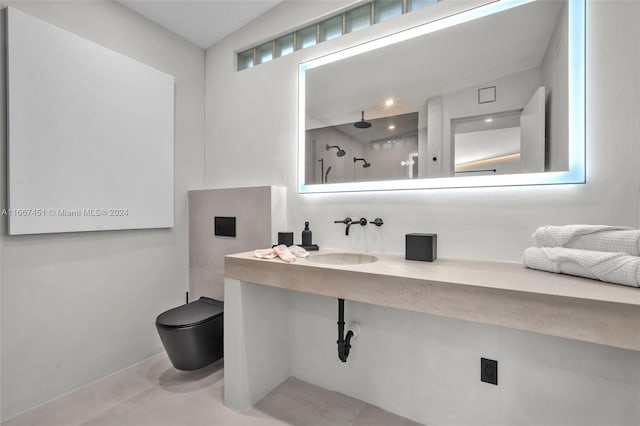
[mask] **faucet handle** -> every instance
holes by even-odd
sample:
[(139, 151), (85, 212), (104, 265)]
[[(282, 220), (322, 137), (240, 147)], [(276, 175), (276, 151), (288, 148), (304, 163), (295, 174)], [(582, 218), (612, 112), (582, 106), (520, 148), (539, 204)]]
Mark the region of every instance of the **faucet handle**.
[(367, 225), (368, 222), (366, 218), (362, 218), (358, 221), (361, 226), (363, 226)]
[(337, 220), (333, 222), (335, 223), (339, 223), (348, 224), (352, 222), (352, 219), (350, 217), (346, 217), (346, 218), (342, 220)]
[(379, 227), (379, 226), (383, 225), (384, 222), (383, 221), (381, 218), (377, 218), (372, 221), (369, 222), (371, 223)]

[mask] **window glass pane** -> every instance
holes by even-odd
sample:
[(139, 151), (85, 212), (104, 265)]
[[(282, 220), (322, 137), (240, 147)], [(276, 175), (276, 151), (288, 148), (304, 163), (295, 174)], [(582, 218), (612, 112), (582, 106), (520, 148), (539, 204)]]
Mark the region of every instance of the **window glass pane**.
[(271, 41), (257, 47), (256, 48), (256, 64), (260, 64), (264, 63), (273, 59), (273, 42)]
[(348, 33), (353, 32), (366, 27), (371, 24), (371, 4), (366, 4), (362, 6), (347, 12), (346, 13), (346, 32)]
[(377, 23), (382, 22), (388, 19), (402, 15), (402, 0), (375, 0), (375, 22)]
[(294, 51), (293, 41), (294, 39), (293, 33), (292, 33), (279, 38), (275, 40), (275, 56), (277, 57), (284, 56)]
[(253, 67), (253, 49), (249, 49), (238, 54), (238, 70), (241, 70)]
[(338, 16), (328, 19), (320, 23), (320, 41), (327, 41), (333, 39), (342, 35), (342, 15), (338, 15)]
[(417, 10), (429, 5), (437, 3), (438, 0), (407, 0), (407, 12), (409, 12)]
[(297, 31), (297, 44), (296, 49), (302, 49), (316, 44), (316, 25), (313, 25), (306, 28)]

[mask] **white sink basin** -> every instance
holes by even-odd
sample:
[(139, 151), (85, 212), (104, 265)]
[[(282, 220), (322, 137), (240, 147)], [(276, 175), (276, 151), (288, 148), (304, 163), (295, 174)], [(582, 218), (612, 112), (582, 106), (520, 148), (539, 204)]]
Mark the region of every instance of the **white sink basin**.
[(329, 253), (325, 254), (318, 254), (307, 257), (308, 261), (313, 263), (333, 265), (352, 265), (372, 263), (378, 261), (378, 257), (370, 255), (357, 253)]

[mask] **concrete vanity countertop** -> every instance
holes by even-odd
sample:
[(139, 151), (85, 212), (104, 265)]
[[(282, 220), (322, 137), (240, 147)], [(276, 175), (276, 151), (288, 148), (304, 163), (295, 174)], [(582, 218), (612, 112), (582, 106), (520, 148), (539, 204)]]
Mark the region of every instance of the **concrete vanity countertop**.
[[(278, 259), (265, 260), (255, 258), (252, 251), (225, 256), (225, 277), (262, 285), (458, 319), (551, 335), (640, 351), (640, 289), (576, 277), (531, 270), (518, 263), (480, 261), (456, 259), (438, 259), (432, 263), (405, 260), (403, 255), (371, 253), (380, 259), (375, 263), (348, 265), (317, 264), (301, 258), (289, 265)], [(334, 253), (347, 251), (326, 249), (312, 254)]]

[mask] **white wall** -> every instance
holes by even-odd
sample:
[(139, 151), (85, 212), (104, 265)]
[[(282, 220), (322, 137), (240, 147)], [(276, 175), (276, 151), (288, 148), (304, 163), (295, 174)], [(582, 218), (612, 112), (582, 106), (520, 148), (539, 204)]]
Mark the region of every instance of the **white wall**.
[[(225, 278), (226, 315), (234, 318), (227, 324), (225, 338), (225, 405), (242, 412), (290, 375), (377, 405), (389, 411), (432, 426), (637, 426), (640, 422), (640, 352), (481, 324), (345, 300), (345, 319), (347, 331), (354, 321), (362, 324), (361, 333), (351, 340), (352, 347), (346, 364), (338, 360), (336, 340), (337, 299), (291, 291)], [(498, 360), (498, 386), (480, 382), (480, 357)]]
[[(290, 55), (242, 72), (234, 72), (234, 51), (247, 47), (256, 41), (267, 39), (329, 10), (334, 5), (324, 2), (283, 3), (207, 51), (206, 136), (206, 183), (211, 186), (285, 185), (289, 188), (289, 229), (301, 229), (305, 220), (310, 220), (315, 242), (321, 246), (392, 252), (404, 252), (404, 234), (411, 232), (432, 232), (438, 234), (438, 256), (511, 261), (519, 261), (522, 252), (530, 243), (530, 235), (539, 226), (546, 224), (591, 223), (639, 226), (640, 156), (638, 145), (640, 135), (640, 56), (632, 54), (640, 49), (640, 1), (591, 1), (587, 8), (587, 184), (575, 185), (296, 195), (297, 117), (297, 63), (418, 23), (431, 13), (462, 6), (462, 1), (444, 1), (428, 8)], [(499, 356), (501, 365), (524, 363), (523, 369), (514, 378), (531, 383), (523, 399), (509, 400), (516, 417), (534, 419), (527, 402), (544, 394), (553, 396), (547, 400), (564, 401), (568, 391), (591, 396), (617, 386), (623, 387), (638, 395), (637, 381), (630, 384), (625, 374), (639, 371), (637, 353), (543, 336), (500, 331), (498, 336), (483, 327), (473, 327), (473, 340), (455, 340), (461, 351), (476, 354), (474, 344), (487, 340), (511, 349), (497, 352), (494, 345), (480, 346), (488, 357)], [(574, 374), (574, 365), (586, 357), (616, 364), (616, 372), (603, 380), (569, 381), (577, 387), (553, 389), (556, 382)], [(443, 339), (465, 327), (465, 323), (419, 318), (402, 318), (399, 323), (410, 333), (419, 323), (434, 328)], [(382, 228), (358, 227), (346, 238), (343, 226), (332, 222), (347, 216), (385, 219)], [(434, 359), (446, 358), (450, 348), (426, 339), (410, 347), (414, 352), (435, 351)], [(372, 310), (363, 327), (383, 327), (387, 319), (405, 316), (400, 313)], [(466, 384), (467, 378), (454, 375), (441, 384), (455, 391)], [(538, 373), (527, 353), (529, 349), (541, 354), (545, 369)], [(575, 423), (583, 418), (579, 406), (568, 420), (558, 419), (559, 423)], [(328, 304), (323, 313), (334, 321), (335, 309)], [(378, 342), (375, 346), (392, 358), (391, 344), (381, 348)], [(358, 366), (368, 372), (376, 372), (375, 363)], [(495, 394), (481, 396), (495, 403)], [(334, 371), (327, 371), (327, 377), (334, 377)], [(487, 411), (497, 408), (489, 403)]]
[[(2, 251), (1, 268), (1, 418), (4, 419), (160, 352), (162, 347), (154, 325), (155, 317), (165, 309), (182, 303), (188, 284), (187, 189), (201, 187), (203, 182), (203, 157), (204, 51), (114, 2), (30, 2), (16, 1), (9, 4), (37, 17), (175, 76), (175, 226), (170, 229), (157, 229), (7, 237), (6, 217), (1, 218), (0, 246)], [(2, 200), (6, 200), (5, 162), (1, 163)], [(3, 110), (0, 115), (2, 128), (6, 126)], [(4, 37), (4, 19), (0, 33)]]
[[(640, 352), (621, 349), (493, 326), (433, 316), (349, 301), (345, 301), (345, 323), (357, 321), (362, 325), (362, 331), (352, 342), (352, 348), (346, 364), (338, 360), (336, 342), (337, 300), (332, 298), (289, 291), (289, 357), (278, 357), (290, 364), (291, 374), (295, 377), (367, 401), (387, 410), (431, 426), (632, 426), (640, 424)], [(480, 357), (498, 360), (498, 387), (480, 381)], [(272, 293), (282, 294), (282, 289), (268, 289)], [(272, 309), (276, 315), (282, 315), (280, 309)]]
[[(640, 68), (640, 57), (628, 54), (637, 46), (640, 33), (634, 20), (640, 9), (638, 2), (590, 2), (588, 7), (587, 66), (587, 184), (547, 186), (296, 195), (297, 117), (297, 66), (299, 62), (417, 23), (434, 10), (438, 12), (447, 7), (459, 7), (464, 3), (445, 1), (425, 9), (292, 54), (241, 72), (234, 71), (234, 51), (299, 24), (332, 5), (325, 2), (284, 3), (211, 48), (207, 50), (206, 139), (206, 183), (211, 186), (285, 185), (289, 188), (289, 216), (291, 230), (300, 228), (306, 219), (311, 221), (316, 242), (322, 246), (397, 252), (404, 252), (404, 234), (411, 232), (434, 232), (439, 234), (439, 256), (518, 261), (522, 252), (530, 243), (530, 235), (539, 225), (571, 223), (602, 223), (638, 226), (640, 178), (638, 166), (638, 118), (640, 110), (640, 83), (635, 76)], [(378, 229), (367, 228), (346, 238), (342, 226), (333, 223), (333, 219), (362, 216), (385, 218), (385, 225)]]

